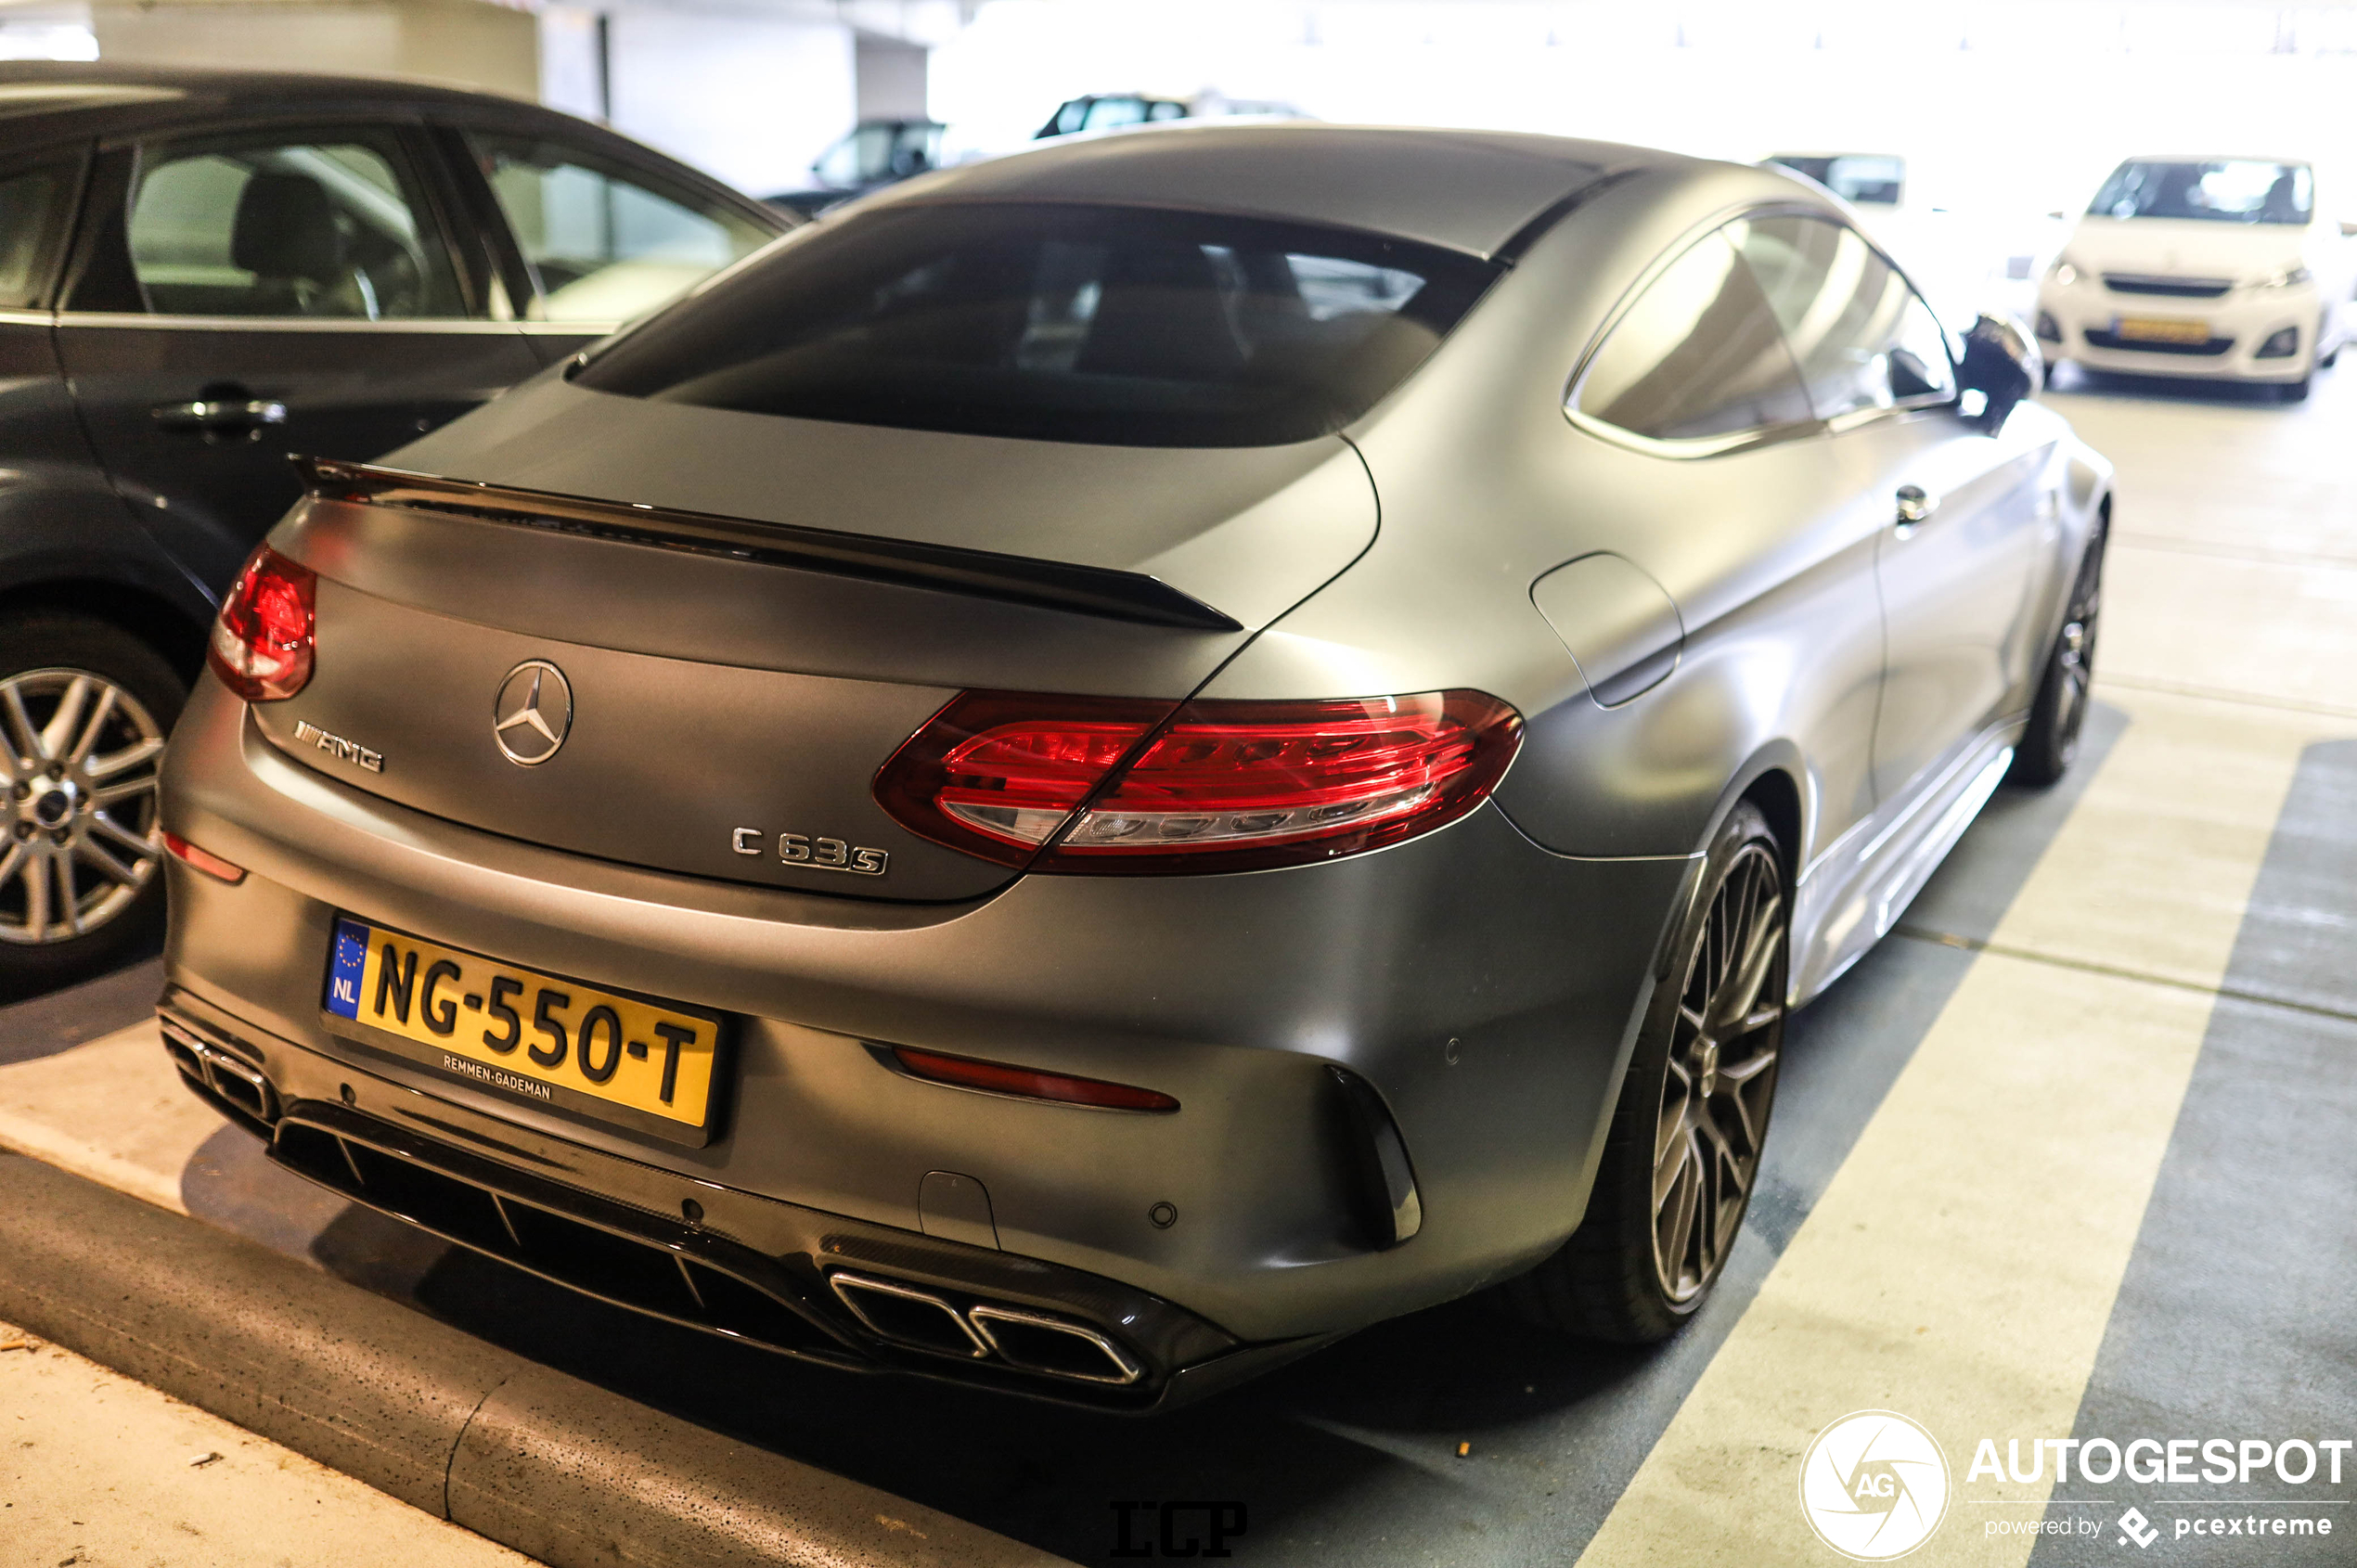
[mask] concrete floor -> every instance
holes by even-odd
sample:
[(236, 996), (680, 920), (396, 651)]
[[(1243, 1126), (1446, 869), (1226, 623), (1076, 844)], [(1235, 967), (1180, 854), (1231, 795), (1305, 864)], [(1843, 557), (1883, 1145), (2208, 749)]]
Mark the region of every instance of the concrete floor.
[[(1718, 1297), (1676, 1342), (1642, 1355), (1565, 1345), (1462, 1303), (1379, 1328), (1220, 1400), (1154, 1421), (1116, 1421), (901, 1382), (826, 1375), (618, 1315), (413, 1236), (279, 1175), (176, 1089), (137, 1009), (155, 985), (140, 973), (0, 1013), (0, 1141), (260, 1239), (586, 1378), (1085, 1562), (1155, 1545), (1147, 1502), (1227, 1499), (1245, 1508), (1236, 1560), (1289, 1564), (1830, 1564), (1795, 1501), (1800, 1456), (1819, 1428), (1861, 1408), (1904, 1412), (1938, 1438), (1951, 1471), (1948, 1515), (1911, 1562), (2054, 1566), (2142, 1558), (2119, 1519), (2132, 1508), (2161, 1532), (2150, 1549), (2180, 1562), (2357, 1562), (2357, 1450), (2296, 1485), (2273, 1473), (2157, 1484), (1967, 1474), (1982, 1438), (2036, 1454), (2038, 1439), (2357, 1440), (2357, 1350), (2346, 1238), (2357, 1200), (2357, 634), (2356, 372), (2346, 366), (2299, 408), (2227, 392), (2067, 381), (2054, 400), (2120, 466), (2119, 498), (2087, 754), (2056, 790), (2001, 793), (1891, 939), (1794, 1023), (1761, 1195)], [(2277, 1519), (2334, 1523), (2334, 1535), (2253, 1536)]]

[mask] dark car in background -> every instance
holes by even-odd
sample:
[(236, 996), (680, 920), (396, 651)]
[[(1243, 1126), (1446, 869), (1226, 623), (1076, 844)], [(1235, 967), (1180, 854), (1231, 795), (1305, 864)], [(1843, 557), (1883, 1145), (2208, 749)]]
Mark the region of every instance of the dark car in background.
[(765, 199), (768, 203), (807, 216), (862, 193), (933, 170), (940, 164), (945, 123), (926, 119), (875, 119), (862, 121), (828, 148), (810, 167), (815, 184), (808, 189), (775, 194)]
[(609, 131), (533, 106), (484, 95), (389, 80), (42, 63), (0, 64), (0, 737), (9, 806), (0, 861), (0, 990), (59, 983), (101, 968), (151, 932), (162, 907), (155, 796), (158, 759), (199, 662), (218, 597), (255, 543), (301, 494), (290, 454), (366, 459), (435, 429), (779, 235), (794, 220)]

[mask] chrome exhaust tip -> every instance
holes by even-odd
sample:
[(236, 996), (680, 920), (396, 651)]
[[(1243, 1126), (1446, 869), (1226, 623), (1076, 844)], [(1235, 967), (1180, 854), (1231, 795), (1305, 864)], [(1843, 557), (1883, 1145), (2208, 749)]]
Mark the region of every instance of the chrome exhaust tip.
[(946, 1299), (930, 1292), (895, 1282), (837, 1271), (828, 1277), (835, 1295), (860, 1323), (878, 1337), (904, 1346), (967, 1359), (986, 1358), (992, 1352), (989, 1344)]
[(1144, 1370), (1120, 1345), (1101, 1331), (1075, 1322), (1011, 1308), (985, 1305), (973, 1307), (967, 1315), (973, 1328), (1004, 1362), (1020, 1369), (1056, 1377), (1117, 1386), (1134, 1383)]
[(204, 1040), (169, 1019), (162, 1019), (161, 1026), (166, 1050), (182, 1075), (208, 1094), (267, 1127), (277, 1120), (280, 1109), (277, 1094), (266, 1076), (251, 1064)]

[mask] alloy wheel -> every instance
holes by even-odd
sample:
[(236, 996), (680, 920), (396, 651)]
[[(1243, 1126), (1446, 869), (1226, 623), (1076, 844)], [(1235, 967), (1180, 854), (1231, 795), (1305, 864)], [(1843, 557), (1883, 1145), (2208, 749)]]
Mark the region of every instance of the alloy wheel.
[(2101, 545), (2090, 550), (2074, 586), (2056, 650), (2057, 688), (2054, 721), (2058, 742), (2056, 752), (2067, 761), (2074, 755), (2086, 713), (2100, 608)]
[(1784, 1009), (1786, 948), (1781, 868), (1768, 845), (1754, 842), (1741, 850), (1719, 882), (1689, 959), (1669, 1047), (1656, 1130), (1653, 1176), (1654, 1256), (1658, 1282), (1670, 1304), (1682, 1305), (1698, 1298), (1723, 1266), (1756, 1183), (1780, 1053)]
[(0, 765), (8, 770), (7, 836), (0, 841), (0, 942), (23, 945), (58, 944), (90, 934), (121, 915), (156, 875), (161, 845), (158, 818), (158, 786), (165, 735), (148, 709), (125, 688), (99, 674), (44, 667), (0, 679)]

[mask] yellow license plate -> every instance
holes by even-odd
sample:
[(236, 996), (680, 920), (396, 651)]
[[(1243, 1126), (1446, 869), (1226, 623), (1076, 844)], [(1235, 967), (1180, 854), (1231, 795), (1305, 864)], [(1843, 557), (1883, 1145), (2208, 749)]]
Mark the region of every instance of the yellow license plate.
[(2152, 317), (2120, 317), (2116, 325), (2116, 335), (2123, 340), (2187, 344), (2201, 344), (2209, 341), (2210, 332), (2207, 321)]
[(408, 1047), (398, 1054), (480, 1086), (547, 1107), (698, 1146), (708, 1141), (721, 1028), (715, 1015), (523, 969), (343, 917), (337, 923), (330, 947), (324, 1004), (328, 1015), (393, 1036)]

